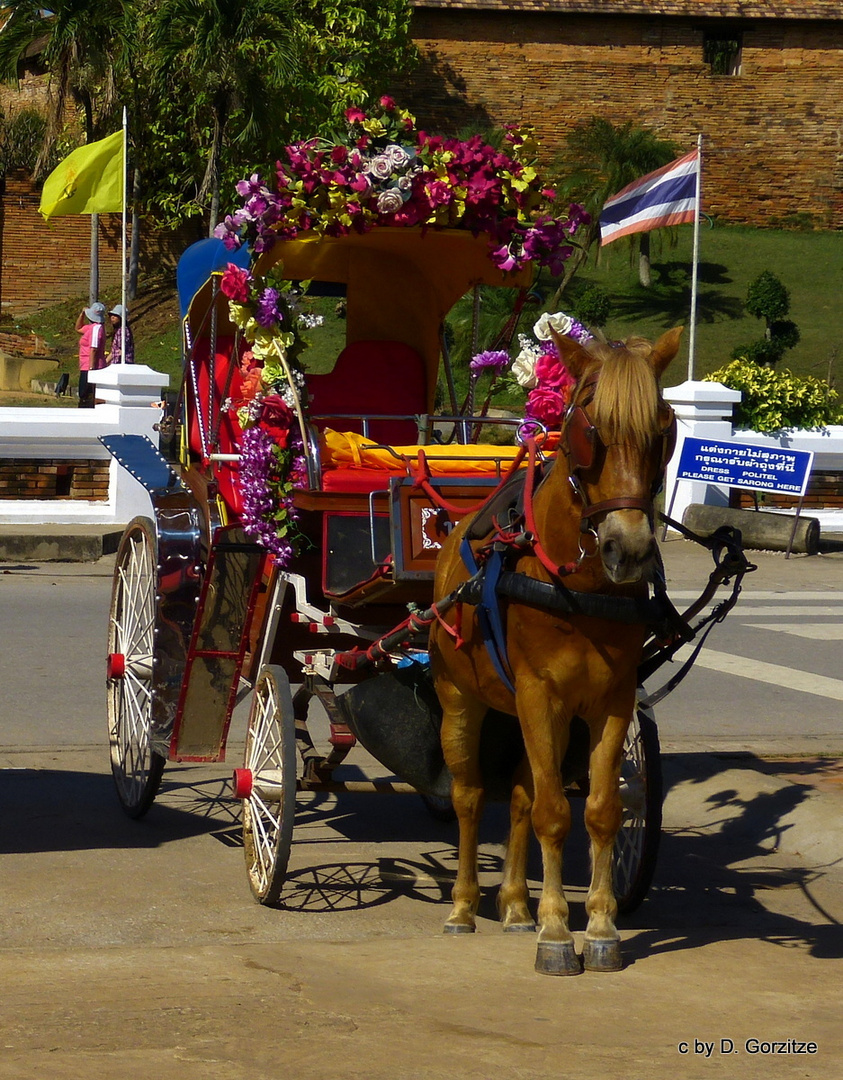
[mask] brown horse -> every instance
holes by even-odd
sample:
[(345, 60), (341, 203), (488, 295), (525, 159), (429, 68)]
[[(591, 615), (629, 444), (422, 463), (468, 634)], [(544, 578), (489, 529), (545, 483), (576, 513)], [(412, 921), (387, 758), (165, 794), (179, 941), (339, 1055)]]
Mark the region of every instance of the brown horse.
[[(637, 668), (646, 634), (644, 626), (624, 624), (599, 615), (561, 614), (531, 597), (525, 602), (502, 599), (506, 656), (493, 663), (474, 607), (457, 605), (448, 615), (463, 641), (439, 624), (433, 625), (430, 648), (435, 686), (443, 708), (442, 747), (453, 778), (452, 797), (459, 822), (459, 865), (446, 932), (473, 932), (480, 895), (477, 874), (478, 827), (485, 793), (478, 757), (483, 715), (491, 708), (519, 717), (527, 759), (516, 769), (510, 809), (511, 828), (497, 908), (505, 930), (535, 929), (528, 907), (526, 864), (531, 822), (541, 846), (543, 871), (536, 970), (550, 974), (574, 974), (582, 970), (568, 922), (568, 908), (562, 882), (562, 849), (572, 820), (560, 773), (573, 716), (580, 716), (590, 729), (589, 790), (584, 816), (591, 843), (592, 875), (586, 903), (588, 918), (582, 957), (586, 970), (617, 970), (622, 965), (612, 878), (613, 850), (622, 815), (619, 785), (624, 738), (635, 707)], [(554, 337), (561, 358), (578, 382), (563, 426), (558, 457), (532, 497), (532, 546), (512, 546), (508, 569), (543, 583), (563, 581), (573, 592), (631, 596), (646, 595), (656, 555), (653, 503), (672, 445), (672, 412), (660, 396), (659, 378), (678, 350), (681, 327), (665, 333), (654, 345), (638, 337), (619, 347), (592, 343), (584, 348), (569, 338)], [(472, 575), (461, 554), (461, 543), (472, 523), (469, 515), (454, 531), (437, 560), (436, 598), (444, 597)], [(484, 540), (469, 543), (482, 564)], [(511, 686), (497, 672), (503, 667)]]

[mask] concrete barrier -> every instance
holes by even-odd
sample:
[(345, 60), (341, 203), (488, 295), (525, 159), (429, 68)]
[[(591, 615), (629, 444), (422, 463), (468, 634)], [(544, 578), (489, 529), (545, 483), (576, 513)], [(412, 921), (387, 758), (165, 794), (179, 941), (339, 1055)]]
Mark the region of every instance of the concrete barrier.
[(691, 504), (683, 513), (683, 525), (695, 532), (708, 535), (724, 524), (740, 529), (744, 549), (776, 551), (789, 551), (813, 555), (818, 553), (820, 540), (820, 523), (818, 519), (794, 514), (737, 509), (713, 505)]

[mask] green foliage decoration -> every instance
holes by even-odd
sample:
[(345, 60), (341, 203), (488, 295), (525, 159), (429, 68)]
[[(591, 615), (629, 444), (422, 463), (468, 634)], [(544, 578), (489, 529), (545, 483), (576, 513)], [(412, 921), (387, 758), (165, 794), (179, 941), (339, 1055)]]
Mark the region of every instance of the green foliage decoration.
[(705, 381), (717, 382), (742, 393), (742, 400), (735, 408), (735, 427), (762, 432), (773, 432), (789, 429), (809, 430), (822, 428), (841, 421), (841, 408), (837, 392), (821, 379), (812, 376), (800, 377), (785, 369), (778, 371), (745, 358), (741, 358), (704, 377)]

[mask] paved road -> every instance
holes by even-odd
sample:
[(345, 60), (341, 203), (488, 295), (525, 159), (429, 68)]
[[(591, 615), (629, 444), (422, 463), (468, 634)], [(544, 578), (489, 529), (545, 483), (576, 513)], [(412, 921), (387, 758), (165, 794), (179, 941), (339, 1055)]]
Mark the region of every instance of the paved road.
[[(662, 732), (683, 752), (666, 755), (665, 834), (656, 880), (642, 908), (622, 924), (627, 968), (617, 975), (555, 980), (533, 974), (534, 939), (501, 935), (494, 919), (494, 888), (500, 872), (505, 822), (501, 807), (492, 807), (484, 822), (482, 857), (484, 895), (478, 934), (467, 941), (440, 935), (454, 868), (454, 828), (431, 820), (416, 797), (314, 796), (300, 801), (288, 884), (278, 911), (253, 904), (246, 884), (236, 805), (228, 798), (226, 767), (168, 766), (161, 796), (143, 822), (130, 822), (118, 811), (104, 757), (102, 659), (110, 579), (108, 560), (91, 567), (0, 568), (2, 731), (0, 766), (0, 1080), (114, 1080), (232, 1080), (236, 1077), (392, 1080), (595, 1078), (833, 1078), (843, 1054), (839, 1012), (843, 949), (843, 768), (820, 760), (769, 761), (728, 752), (730, 738), (750, 749), (797, 736), (805, 750), (839, 732), (826, 721), (794, 734), (795, 719), (836, 704), (827, 694), (839, 673), (822, 643), (769, 628), (773, 623), (835, 625), (819, 608), (834, 608), (840, 563), (767, 557), (747, 594), (741, 616), (709, 641), (705, 663), (733, 654), (753, 662), (754, 673), (722, 674), (701, 666), (658, 711)], [(586, 854), (579, 825), (565, 863), (575, 933), (583, 931)], [(687, 552), (666, 552), (673, 593), (698, 586), (705, 564)], [(817, 1043), (817, 1053), (780, 1056), (751, 1052), (751, 1039)], [(785, 691), (763, 663), (831, 680)], [(745, 738), (761, 700), (766, 701), (766, 727)], [(791, 638), (802, 651), (796, 660), (778, 643)], [(529, 872), (535, 896), (540, 872), (534, 859)]]

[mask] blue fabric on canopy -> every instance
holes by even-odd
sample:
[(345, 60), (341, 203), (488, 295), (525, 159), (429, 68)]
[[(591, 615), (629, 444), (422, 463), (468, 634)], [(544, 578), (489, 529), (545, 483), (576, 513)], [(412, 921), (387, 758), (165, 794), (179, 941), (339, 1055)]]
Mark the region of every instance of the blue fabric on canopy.
[(195, 243), (186, 249), (179, 261), (177, 268), (177, 285), (182, 319), (186, 316), (191, 301), (196, 293), (214, 271), (222, 270), (229, 262), (244, 268), (248, 267), (251, 257), (251, 250), (246, 244), (233, 251), (226, 249), (222, 240), (215, 238), (206, 238)]

